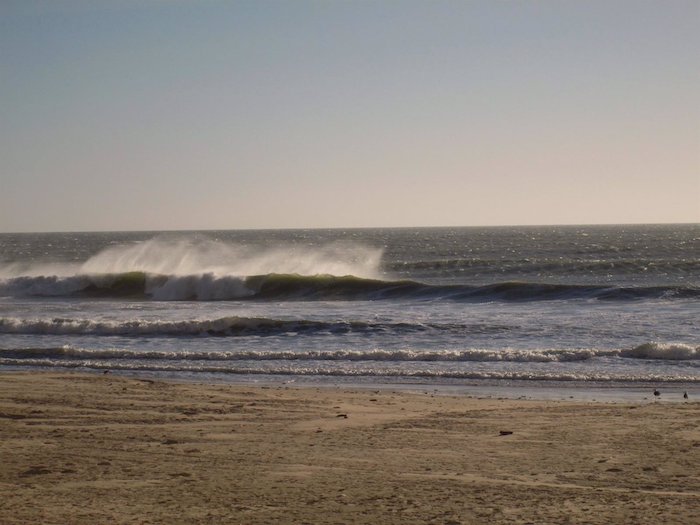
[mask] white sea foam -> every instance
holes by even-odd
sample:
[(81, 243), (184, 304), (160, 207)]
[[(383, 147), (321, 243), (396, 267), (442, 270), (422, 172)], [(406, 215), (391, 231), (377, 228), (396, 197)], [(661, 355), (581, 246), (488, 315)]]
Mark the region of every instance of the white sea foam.
[[(61, 359), (66, 358), (136, 360), (193, 362), (198, 361), (344, 361), (356, 363), (371, 362), (413, 362), (450, 363), (473, 362), (534, 363), (569, 363), (587, 361), (597, 358), (619, 357), (635, 359), (649, 359), (648, 354), (633, 350), (603, 349), (519, 349), (508, 348), (494, 349), (437, 350), (429, 351), (372, 349), (368, 350), (288, 351), (243, 350), (233, 351), (161, 351), (108, 348), (96, 349), (65, 346), (57, 348), (0, 349), (0, 357), (11, 355), (17, 358), (32, 358)], [(94, 334), (132, 336), (170, 335), (225, 334), (230, 330), (230, 320), (224, 319), (203, 323), (185, 322), (163, 323), (137, 323), (115, 324), (107, 322), (62, 322), (58, 319), (51, 322), (36, 321), (31, 323), (24, 323), (0, 318), (0, 333), (21, 333), (29, 327), (35, 333), (62, 335)], [(235, 321), (237, 333), (258, 333), (259, 329), (269, 330), (271, 321), (263, 319), (230, 318)], [(678, 360), (700, 359), (700, 353), (697, 348), (687, 347), (693, 352), (683, 354), (666, 352), (653, 359)], [(281, 332), (294, 329), (293, 325), (283, 325)], [(665, 345), (671, 347), (682, 347), (687, 345)]]
[(142, 360), (116, 362), (110, 359), (92, 358), (54, 360), (42, 358), (21, 359), (0, 357), (0, 365), (24, 367), (84, 369), (107, 369), (134, 372), (159, 372), (169, 374), (198, 374), (205, 373), (235, 375), (267, 375), (328, 377), (409, 378), (436, 380), (453, 379), (543, 381), (578, 382), (620, 382), (697, 383), (699, 379), (697, 375), (643, 373), (639, 374), (598, 370), (578, 371), (504, 370), (465, 370), (461, 371), (424, 368), (410, 369), (380, 366), (347, 368), (324, 364), (306, 366), (295, 363), (261, 367), (257, 365), (199, 362), (176, 362)]

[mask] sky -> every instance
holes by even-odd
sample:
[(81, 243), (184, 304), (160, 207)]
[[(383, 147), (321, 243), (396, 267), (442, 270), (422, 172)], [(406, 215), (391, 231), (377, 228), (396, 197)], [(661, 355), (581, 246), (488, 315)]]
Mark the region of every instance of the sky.
[(696, 0), (499, 1), (495, 0), (248, 0), (0, 0), (0, 231), (74, 231), (588, 224), (700, 222), (700, 3)]

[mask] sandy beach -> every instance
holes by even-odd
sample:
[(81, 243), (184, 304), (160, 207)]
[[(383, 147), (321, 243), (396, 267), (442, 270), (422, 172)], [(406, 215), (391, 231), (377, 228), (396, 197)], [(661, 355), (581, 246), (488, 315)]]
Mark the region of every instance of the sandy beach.
[(357, 523), (407, 524), (562, 523), (700, 523), (700, 404), (641, 401), (637, 403), (605, 403), (486, 399), (368, 389), (263, 387), (179, 383), (82, 374), (4, 373), (0, 377), (0, 517), (2, 524), (131, 523), (350, 524)]

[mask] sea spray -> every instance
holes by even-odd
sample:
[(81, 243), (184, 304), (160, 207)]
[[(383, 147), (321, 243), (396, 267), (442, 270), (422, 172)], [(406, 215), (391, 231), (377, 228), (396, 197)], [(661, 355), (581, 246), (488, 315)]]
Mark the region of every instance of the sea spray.
[(275, 273), (280, 274), (353, 276), (367, 278), (378, 278), (382, 250), (353, 243), (337, 242), (315, 247), (285, 246), (262, 247), (223, 242), (205, 238), (189, 237), (174, 239), (159, 237), (144, 242), (107, 248), (86, 261), (78, 272), (82, 274), (114, 274), (137, 271), (150, 274), (179, 276), (203, 275), (240, 277)]
[(223, 242), (200, 236), (171, 237), (160, 236), (149, 240), (113, 246), (104, 249), (83, 263), (5, 263), (0, 269), (0, 295), (51, 297), (80, 295), (94, 297), (149, 298), (155, 300), (190, 300), (207, 301), (241, 299), (256, 294), (244, 281), (249, 276), (285, 274), (300, 276), (353, 276), (359, 278), (377, 278), (383, 250), (348, 242), (334, 242), (315, 247), (300, 247), (289, 244), (264, 247)]

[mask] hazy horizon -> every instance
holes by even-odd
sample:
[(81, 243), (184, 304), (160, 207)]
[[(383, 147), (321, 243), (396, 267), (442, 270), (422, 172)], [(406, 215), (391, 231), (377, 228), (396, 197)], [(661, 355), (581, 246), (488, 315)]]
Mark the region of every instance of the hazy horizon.
[(192, 229), (188, 228), (166, 229), (98, 230), (50, 230), (0, 231), (0, 234), (54, 234), (129, 233), (202, 233), (224, 231), (268, 231), (291, 230), (362, 230), (425, 229), (475, 229), (537, 228), (579, 228), (633, 227), (676, 226), (700, 226), (700, 222), (661, 222), (657, 223), (622, 223), (534, 224), (503, 224), (481, 225), (417, 225), (395, 226), (357, 226), (309, 227), (276, 227), (270, 228), (266, 227), (252, 228), (210, 228)]
[(163, 231), (652, 224), (697, 224), (700, 216), (700, 2), (684, 0), (550, 1), (334, 1), (111, 0), (8, 1), (0, 3), (0, 159), (0, 232)]

